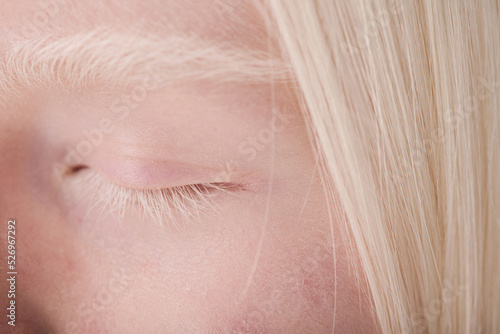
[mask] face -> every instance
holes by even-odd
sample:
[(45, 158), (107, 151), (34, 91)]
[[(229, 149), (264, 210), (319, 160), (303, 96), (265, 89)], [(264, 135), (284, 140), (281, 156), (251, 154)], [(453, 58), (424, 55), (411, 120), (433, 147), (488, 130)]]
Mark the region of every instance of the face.
[[(267, 31), (268, 23), (254, 4), (237, 1), (113, 1), (85, 2), (53, 0), (44, 2), (28, 1), (1, 1), (0, 68), (1, 97), (0, 140), (0, 205), (5, 232), (8, 218), (16, 218), (16, 330), (25, 333), (331, 333), (333, 326), (341, 333), (374, 333), (375, 326), (369, 310), (366, 285), (355, 277), (363, 275), (354, 252), (345, 245), (352, 241), (341, 237), (339, 220), (330, 221), (319, 170), (292, 85), (283, 76), (276, 39)], [(2, 294), (6, 304), (9, 286), (2, 280)], [(26, 78), (21, 76), (21, 65), (32, 65)], [(0, 326), (4, 332), (12, 328), (3, 320)], [(5, 240), (1, 252), (8, 252)]]

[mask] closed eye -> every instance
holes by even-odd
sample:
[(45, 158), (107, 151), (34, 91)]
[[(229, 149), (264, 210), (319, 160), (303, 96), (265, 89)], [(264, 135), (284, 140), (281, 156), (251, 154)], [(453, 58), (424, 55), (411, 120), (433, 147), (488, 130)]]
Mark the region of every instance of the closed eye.
[(166, 222), (170, 222), (176, 227), (180, 227), (180, 223), (200, 218), (201, 214), (207, 209), (218, 211), (214, 198), (223, 193), (235, 193), (245, 188), (235, 183), (225, 182), (190, 184), (168, 188), (156, 189), (135, 189), (126, 187), (107, 180), (93, 169), (82, 167), (74, 168), (72, 173), (78, 173), (75, 182), (81, 183), (80, 187), (83, 191), (81, 200), (89, 201), (90, 209), (94, 207), (101, 207), (102, 215), (111, 214), (116, 215), (122, 220), (128, 208), (137, 207), (145, 217), (163, 226)]

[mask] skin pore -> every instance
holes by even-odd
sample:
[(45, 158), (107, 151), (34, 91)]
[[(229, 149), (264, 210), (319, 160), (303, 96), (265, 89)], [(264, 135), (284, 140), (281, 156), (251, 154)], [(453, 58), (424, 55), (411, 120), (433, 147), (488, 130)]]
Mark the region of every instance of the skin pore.
[[(204, 79), (177, 80), (170, 78), (155, 86), (155, 73), (138, 72), (133, 75), (147, 77), (148, 84), (108, 84), (107, 80), (76, 84), (67, 77), (56, 83), (14, 78), (17, 69), (7, 69), (9, 52), (35, 45), (36, 38), (50, 44), (84, 31), (103, 29), (108, 32), (124, 34), (140, 30), (145, 35), (167, 39), (184, 35), (210, 44), (279, 55), (276, 42), (269, 39), (265, 22), (251, 2), (227, 1), (94, 1), (1, 1), (0, 22), (0, 58), (3, 80), (0, 109), (0, 206), (4, 220), (17, 218), (18, 286), (16, 332), (31, 333), (331, 333), (334, 323), (337, 333), (376, 333), (376, 324), (371, 315), (365, 284), (355, 278), (362, 271), (341, 237), (339, 222), (330, 223), (318, 168), (293, 89), (287, 81), (231, 81)], [(171, 215), (151, 215), (144, 206), (127, 198), (141, 190), (157, 191), (148, 200), (158, 201), (166, 189), (195, 184), (215, 184), (218, 188), (194, 206), (166, 199), (165, 204), (174, 206)], [(99, 198), (99, 189), (116, 189), (109, 197)], [(0, 325), (3, 333), (13, 329), (3, 321)], [(112, 204), (112, 198), (124, 199)]]

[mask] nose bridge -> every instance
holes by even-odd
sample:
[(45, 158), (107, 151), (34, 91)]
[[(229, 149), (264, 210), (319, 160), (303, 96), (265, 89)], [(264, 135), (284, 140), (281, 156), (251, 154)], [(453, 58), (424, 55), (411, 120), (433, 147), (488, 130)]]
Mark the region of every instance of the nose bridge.
[[(21, 197), (25, 197), (31, 188), (30, 181), (27, 174), (30, 170), (30, 165), (33, 158), (31, 150), (33, 149), (32, 144), (34, 140), (33, 135), (34, 135), (25, 119), (25, 115), (17, 115), (9, 110), (1, 110), (2, 115), (0, 121), (0, 184), (2, 188), (0, 192), (0, 206), (4, 211), (9, 210), (14, 210), (14, 203)], [(6, 203), (11, 203), (7, 208)]]
[[(19, 112), (0, 110), (0, 236), (0, 253), (1, 257), (0, 270), (0, 277), (4, 277), (6, 273), (8, 251), (7, 236), (7, 222), (11, 219), (16, 219), (15, 242), (16, 302), (19, 306), (16, 310), (20, 332), (31, 333), (31, 328), (40, 328), (44, 316), (37, 313), (48, 296), (57, 292), (58, 276), (53, 270), (62, 266), (70, 271), (74, 264), (74, 250), (72, 245), (75, 239), (66, 225), (57, 200), (57, 184), (53, 181), (52, 167), (56, 161), (53, 144), (46, 141), (42, 132), (37, 130), (36, 123), (29, 121), (28, 115)], [(6, 279), (0, 279), (0, 301), (6, 300), (8, 288)], [(3, 330), (4, 321), (2, 321), (0, 332), (8, 332)], [(39, 319), (34, 323), (30, 319)]]
[[(0, 332), (10, 333), (13, 329), (32, 334), (39, 325), (25, 322), (26, 318), (33, 318), (32, 309), (33, 304), (30, 300), (30, 295), (26, 288), (33, 284), (32, 277), (32, 263), (33, 259), (31, 255), (34, 249), (33, 238), (34, 225), (32, 221), (29, 183), (26, 181), (25, 168), (26, 164), (29, 159), (28, 149), (25, 143), (26, 138), (22, 115), (17, 115), (3, 107), (0, 112), (0, 236), (1, 271), (0, 290), (2, 305), (8, 305), (14, 310), (8, 311), (14, 313), (16, 327), (12, 327), (3, 320), (0, 325)], [(15, 229), (8, 232), (8, 221), (15, 221)], [(8, 271), (16, 274), (6, 276)], [(13, 278), (13, 280), (7, 282), (6, 277)]]
[[(64, 141), (58, 133), (58, 123), (48, 118), (43, 107), (37, 107), (34, 102), (25, 102), (27, 104), (0, 111), (2, 115), (0, 121), (0, 184), (4, 184), (23, 192), (31, 193), (36, 192), (38, 201), (53, 197), (55, 190), (54, 173), (59, 164)], [(53, 127), (47, 127), (47, 122), (55, 123)], [(25, 99), (30, 99), (28, 94)]]
[[(27, 148), (24, 142), (26, 138), (25, 134), (26, 129), (23, 123), (23, 119), (22, 115), (17, 115), (7, 108), (1, 108), (0, 113), (0, 183), (2, 190), (0, 193), (0, 206), (5, 197), (10, 198), (24, 186), (21, 182), (20, 178), (23, 173), (24, 166), (28, 158)], [(4, 211), (7, 208), (1, 207)]]
[[(28, 238), (35, 237), (39, 239), (47, 234), (46, 227), (64, 229), (64, 224), (55, 226), (56, 222), (63, 220), (58, 200), (58, 190), (60, 186), (55, 176), (55, 169), (57, 165), (58, 153), (57, 140), (47, 138), (49, 134), (40, 130), (39, 123), (34, 119), (33, 114), (27, 115), (20, 111), (21, 115), (0, 118), (0, 211), (11, 218), (18, 218), (21, 222), (20, 232), (26, 237), (19, 242), (26, 243), (28, 248), (36, 243)], [(57, 138), (57, 134), (53, 133), (49, 136)]]
[[(33, 240), (31, 240), (34, 229), (33, 213), (37, 212), (43, 212), (36, 202), (34, 194), (38, 192), (38, 196), (42, 198), (43, 194), (35, 190), (31, 181), (31, 177), (27, 174), (30, 170), (29, 163), (32, 158), (31, 149), (29, 144), (31, 137), (24, 115), (15, 114), (12, 110), (2, 110), (2, 115), (0, 121), (0, 206), (1, 218), (0, 227), (2, 236), (7, 233), (5, 229), (6, 219), (16, 219), (17, 223), (16, 230), (16, 244), (18, 251), (24, 253), (30, 250), (23, 245), (31, 245)], [(15, 262), (20, 266), (22, 261)], [(1, 253), (5, 252), (5, 249), (0, 249)], [(44, 219), (42, 216), (36, 219)], [(21, 254), (17, 253), (19, 259)]]

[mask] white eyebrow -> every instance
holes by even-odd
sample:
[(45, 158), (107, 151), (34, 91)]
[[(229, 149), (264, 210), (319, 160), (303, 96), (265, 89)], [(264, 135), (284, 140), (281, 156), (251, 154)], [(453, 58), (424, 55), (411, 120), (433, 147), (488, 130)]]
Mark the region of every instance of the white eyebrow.
[(161, 77), (163, 85), (186, 80), (210, 80), (226, 82), (268, 82), (272, 79), (279, 81), (290, 79), (290, 67), (280, 58), (263, 51), (242, 49), (228, 44), (206, 41), (194, 36), (172, 36), (164, 37), (148, 34), (124, 34), (109, 32), (101, 28), (54, 40), (44, 39), (25, 42), (8, 51), (0, 61), (0, 95), (5, 96), (21, 88), (35, 89), (40, 88), (54, 88), (69, 89), (99, 83), (112, 86), (129, 84), (153, 72)]

